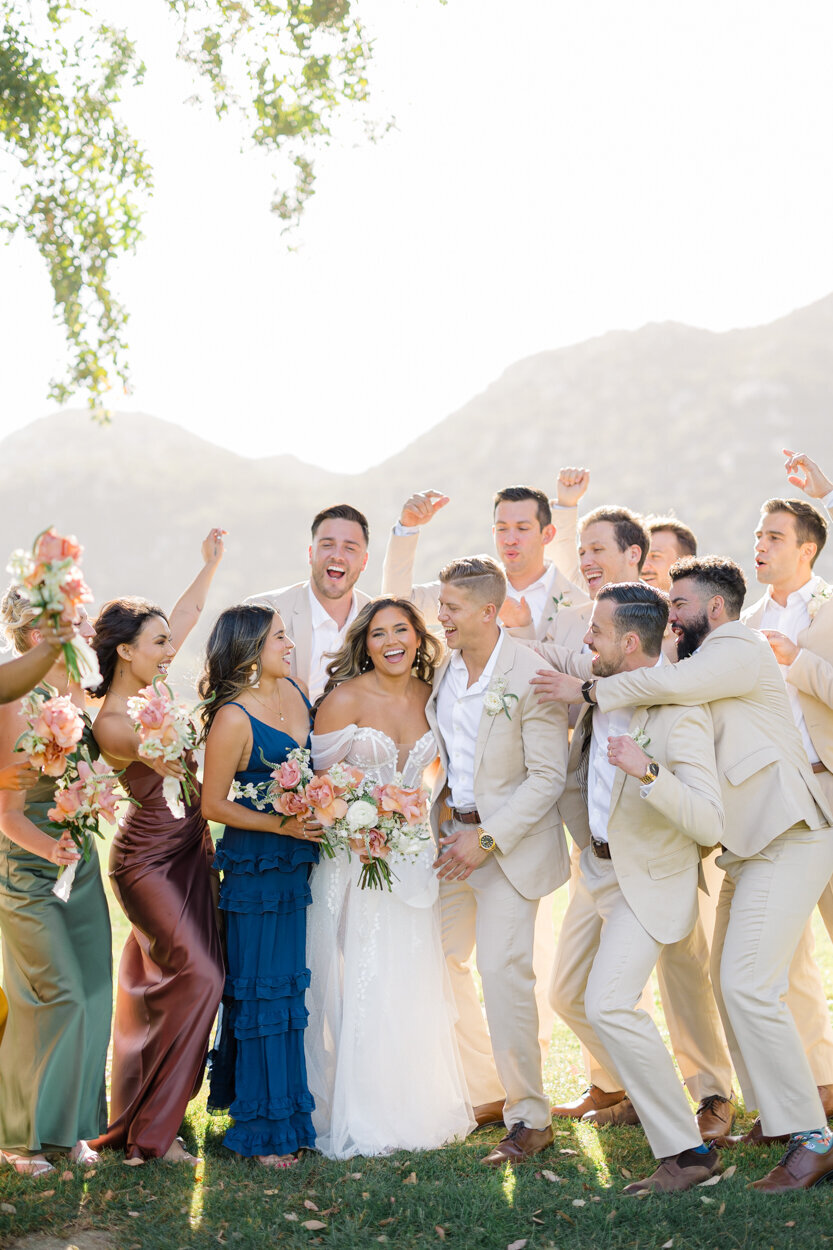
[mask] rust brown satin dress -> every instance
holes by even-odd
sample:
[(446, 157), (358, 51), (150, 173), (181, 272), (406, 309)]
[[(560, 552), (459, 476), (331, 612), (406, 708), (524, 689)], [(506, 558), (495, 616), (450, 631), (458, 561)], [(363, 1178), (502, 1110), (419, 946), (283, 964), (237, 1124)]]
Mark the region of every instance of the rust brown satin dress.
[(114, 1044), (109, 1129), (91, 1144), (94, 1149), (123, 1148), (128, 1159), (162, 1157), (175, 1139), (187, 1106), (202, 1082), (210, 1032), (223, 991), (225, 971), (210, 882), (210, 867), (214, 852), (208, 827), (197, 806), (187, 806), (184, 819), (173, 817), (162, 795), (163, 778), (138, 761), (128, 767), (122, 779), (142, 808), (131, 807), (112, 846), (109, 873), (115, 895), (132, 926), (120, 960), (113, 1038)]

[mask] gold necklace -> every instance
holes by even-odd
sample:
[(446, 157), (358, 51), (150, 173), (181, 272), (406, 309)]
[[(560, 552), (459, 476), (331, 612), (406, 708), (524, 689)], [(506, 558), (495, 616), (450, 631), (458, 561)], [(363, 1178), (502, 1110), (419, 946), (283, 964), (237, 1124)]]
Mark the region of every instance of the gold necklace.
[[(278, 682), (276, 682), (275, 689), (278, 700), (278, 715), (281, 722), (286, 721), (282, 710), (282, 704)], [(274, 709), (257, 696), (251, 686), (248, 691), (256, 701), (267, 710), (274, 713)]]

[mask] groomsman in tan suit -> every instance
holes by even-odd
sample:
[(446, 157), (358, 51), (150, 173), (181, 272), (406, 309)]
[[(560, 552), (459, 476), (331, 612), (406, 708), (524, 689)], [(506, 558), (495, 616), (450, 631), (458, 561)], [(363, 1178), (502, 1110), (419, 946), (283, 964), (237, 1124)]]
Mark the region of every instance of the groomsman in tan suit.
[[(543, 638), (554, 616), (564, 606), (586, 601), (586, 593), (562, 576), (545, 554), (555, 535), (550, 503), (545, 492), (526, 486), (513, 486), (496, 492), (493, 509), (493, 540), (507, 580), (506, 599), (500, 613), (503, 624), (513, 624), (512, 612), (517, 603), (529, 601), (534, 624), (528, 632)], [(429, 628), (440, 629), (437, 615), (440, 581), (417, 585), (413, 584), (413, 571), (420, 531), (449, 501), (449, 497), (432, 490), (416, 493), (406, 501), (388, 542), (382, 575), (382, 594), (410, 598), (420, 610)], [(552, 895), (542, 898), (536, 923), (534, 958), (541, 1052), (544, 1060), (550, 1045), (555, 1016), (549, 1001), (548, 988), (555, 949)]]
[[(567, 753), (566, 712), (539, 704), (530, 683), (540, 660), (499, 626), (498, 616), (505, 592), (505, 575), (490, 557), (474, 557), (449, 563), (441, 572), (439, 616), (449, 651), (437, 673), (425, 713), (440, 745), (440, 767), (431, 814), (438, 850), (442, 935), (458, 1012), (457, 1033), (477, 1124), (504, 1120), (509, 1133), (481, 1162), (489, 1166), (515, 1163), (549, 1145), (553, 1140), (548, 1099), (544, 1096), (533, 966), (533, 941), (539, 900), (568, 879), (569, 863), (557, 800), (564, 786)], [(489, 1030), (485, 1027), (470, 963), (475, 944)]]
[(245, 602), (269, 607), (281, 615), (285, 627), (295, 646), (291, 654), (291, 673), (307, 686), (311, 701), (315, 701), (325, 689), (327, 658), (341, 646), (347, 629), (359, 611), (372, 598), (356, 587), (357, 580), (366, 566), (368, 556), (369, 526), (366, 518), (359, 510), (349, 505), (335, 505), (319, 512), (314, 518), (308, 555), (311, 573), (308, 581), (250, 596)]
[(543, 699), (596, 703), (606, 714), (620, 707), (710, 703), (725, 813), (724, 852), (718, 863), (725, 870), (712, 953), (712, 980), (747, 1108), (758, 1108), (764, 1135), (791, 1137), (784, 1158), (754, 1186), (769, 1193), (810, 1187), (833, 1175), (833, 1137), (793, 1018), (785, 1002), (790, 964), (820, 892), (833, 872), (833, 812), (810, 766), (791, 712), (780, 670), (765, 637), (738, 621), (745, 591), (744, 574), (733, 561), (712, 557), (684, 559), (672, 567), (671, 622), (680, 640), (680, 663), (586, 682), (549, 670), (534, 679)]
[[(666, 706), (617, 710), (609, 715), (585, 705), (572, 736), (566, 790), (558, 806), (581, 853), (579, 869), (561, 931), (552, 982), (553, 1003), (562, 1018), (628, 1090), (659, 1166), (650, 1177), (627, 1186), (625, 1192), (683, 1190), (700, 1183), (718, 1170), (718, 1152), (703, 1145), (699, 1127), (653, 1020), (639, 1005), (640, 994), (664, 946), (687, 936), (698, 918), (699, 846), (713, 846), (723, 832), (723, 811), (715, 760), (712, 721), (708, 709)], [(652, 668), (661, 663), (661, 648), (668, 617), (667, 597), (640, 582), (606, 586), (597, 595), (588, 633), (595, 676)]]
[[(811, 505), (801, 500), (776, 498), (765, 501), (755, 536), (756, 577), (767, 589), (765, 594), (742, 614), (742, 621), (767, 636), (784, 678), (791, 709), (814, 773), (828, 800), (833, 805), (833, 623), (833, 589), (812, 569), (826, 542), (827, 520)], [(833, 1028), (821, 975), (813, 956), (814, 944), (812, 926), (809, 921), (790, 969), (790, 990), (786, 999), (795, 1019), (828, 1118), (833, 1112)], [(827, 930), (833, 938), (833, 884), (828, 883), (818, 902)], [(764, 1138), (758, 1121), (741, 1140), (762, 1143)]]
[[(731, 1100), (732, 1064), (723, 1034), (709, 974), (709, 942), (700, 916), (690, 931), (663, 947), (656, 970), (673, 1049), (688, 1089), (698, 1104), (698, 1123), (704, 1140), (730, 1133), (736, 1108)], [(608, 586), (637, 580), (651, 547), (651, 537), (641, 519), (626, 508), (602, 507), (582, 517), (579, 528), (579, 571), (594, 598)], [(552, 1107), (555, 1116), (586, 1119), (598, 1124), (639, 1124), (638, 1113), (631, 1099), (625, 1096), (616, 1078), (592, 1052), (583, 1052), (589, 1086), (579, 1098)], [(593, 602), (559, 610), (542, 640), (533, 645), (556, 669), (585, 678), (592, 676), (592, 648), (585, 642)], [(676, 639), (667, 633), (662, 647), (676, 649)], [(566, 475), (584, 470), (563, 470)], [(650, 1006), (646, 991), (645, 1009)], [(572, 861), (576, 869), (575, 847)]]

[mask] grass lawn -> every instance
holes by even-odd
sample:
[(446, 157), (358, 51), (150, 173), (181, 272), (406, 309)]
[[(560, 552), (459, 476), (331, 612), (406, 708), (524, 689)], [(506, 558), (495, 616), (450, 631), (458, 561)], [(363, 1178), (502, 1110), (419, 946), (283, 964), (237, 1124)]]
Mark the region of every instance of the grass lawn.
[[(252, 1250), (314, 1246), (338, 1248), (366, 1246), (527, 1248), (610, 1247), (717, 1250), (833, 1244), (833, 1185), (786, 1197), (768, 1197), (746, 1188), (778, 1160), (779, 1148), (724, 1152), (725, 1179), (687, 1194), (636, 1199), (622, 1197), (623, 1184), (654, 1169), (652, 1157), (640, 1128), (600, 1130), (569, 1121), (555, 1122), (555, 1146), (518, 1169), (495, 1172), (479, 1167), (479, 1159), (502, 1133), (487, 1129), (445, 1150), (332, 1163), (310, 1154), (289, 1171), (273, 1172), (231, 1159), (221, 1144), (226, 1120), (206, 1115), (204, 1095), (191, 1104), (183, 1131), (190, 1148), (205, 1158), (199, 1169), (155, 1163), (128, 1169), (115, 1154), (89, 1172), (59, 1170), (38, 1182), (0, 1171), (0, 1245), (22, 1244), (52, 1250), (73, 1245), (83, 1250), (90, 1230), (101, 1230), (99, 1238), (86, 1244), (123, 1250), (199, 1250), (220, 1245)], [(569, 1031), (558, 1025), (546, 1071), (548, 1092), (561, 1098), (584, 1088), (578, 1046)], [(833, 992), (833, 948), (817, 919), (817, 949), (829, 994)], [(110, 895), (116, 959), (128, 928)], [(56, 1241), (29, 1240), (35, 1233), (52, 1233)]]

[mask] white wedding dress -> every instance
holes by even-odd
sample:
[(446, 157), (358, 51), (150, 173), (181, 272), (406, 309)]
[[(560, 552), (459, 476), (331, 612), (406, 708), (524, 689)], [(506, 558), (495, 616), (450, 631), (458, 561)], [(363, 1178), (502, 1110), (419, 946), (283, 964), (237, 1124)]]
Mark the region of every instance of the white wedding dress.
[[(313, 1119), (317, 1146), (329, 1159), (436, 1148), (473, 1130), (474, 1122), (454, 1031), (455, 1015), (439, 931), (437, 878), (431, 866), (436, 854), (432, 839), (417, 856), (392, 858), (393, 891), (358, 887), (360, 860), (339, 852), (333, 860), (322, 855), (311, 876), (312, 903), (307, 920), (307, 963), (312, 977), (306, 999), (310, 1012), (305, 1042), (309, 1089), (315, 1100)], [(436, 743), (429, 731), (409, 749), (401, 749), (380, 730), (352, 725), (332, 733), (311, 736), (315, 770), (324, 771), (342, 759), (383, 784), (392, 781), (399, 770), (404, 787), (420, 786), (424, 769), (436, 757)]]

